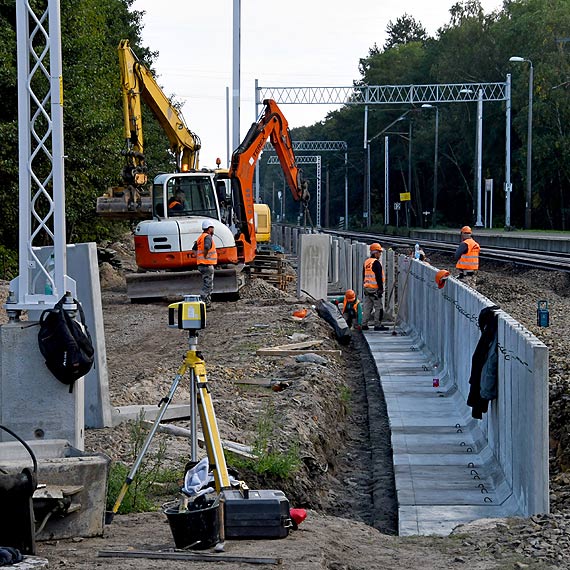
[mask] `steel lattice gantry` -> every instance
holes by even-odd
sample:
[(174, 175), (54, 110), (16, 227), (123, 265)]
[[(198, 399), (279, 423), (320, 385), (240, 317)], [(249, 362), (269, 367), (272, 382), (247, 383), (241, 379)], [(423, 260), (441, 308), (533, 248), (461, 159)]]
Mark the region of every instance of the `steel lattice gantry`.
[[(11, 284), (11, 295), (5, 308), (11, 310), (41, 310), (53, 306), (67, 290), (75, 294), (75, 282), (66, 275), (66, 243), (64, 171), (62, 66), (60, 32), (60, 0), (49, 0), (44, 12), (36, 13), (28, 0), (16, 0), (18, 79), (19, 178), (19, 275)], [(53, 245), (54, 267), (50, 274), (44, 251), (41, 255), (39, 246)]]
[[(316, 192), (317, 196), (316, 201), (316, 225), (317, 229), (321, 229), (321, 155), (312, 156), (305, 155), (296, 157), (297, 164), (317, 164), (317, 183)], [(279, 158), (275, 155), (270, 157), (269, 158), (267, 164), (270, 165), (279, 164)]]
[[(293, 141), (293, 150), (296, 152), (325, 152), (329, 151), (336, 152), (344, 151), (345, 181), (344, 195), (345, 205), (344, 229), (348, 229), (348, 156), (347, 152), (348, 146), (346, 141)], [(318, 203), (317, 206), (317, 226), (320, 227), (320, 182), (321, 184), (320, 170), (318, 170), (317, 185), (318, 183), (317, 196)], [(273, 145), (268, 141), (263, 150), (265, 152), (274, 152)], [(297, 163), (301, 165), (300, 159), (304, 157), (297, 157)], [(276, 162), (268, 162), (268, 164), (276, 164)], [(259, 181), (256, 186), (259, 188)], [(275, 157), (271, 157), (271, 160)]]
[[(507, 74), (505, 82), (407, 85), (358, 85), (347, 87), (269, 87), (259, 86), (257, 79), (255, 83), (255, 92), (256, 110), (264, 99), (273, 99), (279, 104), (365, 105), (364, 132), (364, 148), (367, 149), (368, 131), (368, 105), (404, 104), (413, 105), (463, 102), (477, 102), (480, 111), (484, 102), (499, 101), (506, 101), (505, 120), (506, 141), (505, 150), (505, 227), (511, 227), (510, 210), (510, 199), (512, 188), (510, 176), (511, 168), (510, 132), (511, 128), (511, 75)], [(481, 225), (481, 184), (479, 179), (477, 197), (477, 225)], [(482, 112), (478, 113), (478, 123), (482, 122)], [(481, 125), (478, 124), (477, 133), (482, 132)]]

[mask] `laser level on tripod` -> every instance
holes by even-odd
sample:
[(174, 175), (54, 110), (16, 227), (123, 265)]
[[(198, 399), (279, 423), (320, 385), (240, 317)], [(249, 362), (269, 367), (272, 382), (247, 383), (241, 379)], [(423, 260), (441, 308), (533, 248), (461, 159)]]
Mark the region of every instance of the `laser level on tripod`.
[(206, 327), (206, 306), (199, 296), (187, 295), (183, 301), (171, 304), (168, 308), (168, 327), (188, 330), (189, 340), (184, 359), (174, 378), (168, 394), (159, 401), (160, 410), (135, 462), (127, 476), (114, 505), (112, 511), (106, 513), (106, 524), (110, 524), (118, 510), (136, 474), (182, 378), (188, 371), (190, 376), (191, 414), (191, 462), (198, 462), (197, 414), (199, 414), (209, 463), (212, 468), (216, 492), (231, 488), (229, 476), (208, 384), (205, 363), (201, 355), (197, 350), (198, 344), (198, 331)]

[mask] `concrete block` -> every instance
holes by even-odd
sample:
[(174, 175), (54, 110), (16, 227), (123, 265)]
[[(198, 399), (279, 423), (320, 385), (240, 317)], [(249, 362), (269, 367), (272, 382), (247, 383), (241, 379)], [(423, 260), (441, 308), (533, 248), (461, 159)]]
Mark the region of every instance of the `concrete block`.
[[(71, 497), (71, 504), (79, 509), (62, 517), (49, 517), (43, 531), (37, 536), (37, 540), (48, 540), (68, 538), (101, 536), (103, 531), (109, 458), (100, 454), (86, 454), (61, 440), (48, 442), (28, 442), (38, 461), (38, 484), (45, 484), (51, 488), (76, 487), (81, 489)], [(20, 443), (0, 443), (0, 464), (7, 472), (16, 473), (30, 466), (30, 456)]]
[[(0, 423), (9, 427), (26, 441), (61, 439), (69, 441), (77, 449), (84, 450), (84, 379), (77, 380), (71, 394), (68, 386), (57, 380), (47, 368), (44, 359), (39, 350), (37, 338), (39, 324), (32, 321), (15, 322), (0, 326)], [(0, 431), (0, 441), (8, 441), (13, 438)]]

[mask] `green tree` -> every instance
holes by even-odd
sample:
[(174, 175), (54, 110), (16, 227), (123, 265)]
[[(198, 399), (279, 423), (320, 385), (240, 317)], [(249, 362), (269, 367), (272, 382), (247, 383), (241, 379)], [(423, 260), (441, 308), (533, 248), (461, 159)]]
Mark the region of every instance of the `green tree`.
[(422, 43), (426, 41), (428, 36), (425, 28), (410, 15), (404, 13), (402, 16), (397, 18), (395, 22), (391, 21), (388, 23), (386, 31), (388, 37), (384, 45), (384, 50), (388, 50), (394, 47), (404, 45), (413, 42), (418, 42)]

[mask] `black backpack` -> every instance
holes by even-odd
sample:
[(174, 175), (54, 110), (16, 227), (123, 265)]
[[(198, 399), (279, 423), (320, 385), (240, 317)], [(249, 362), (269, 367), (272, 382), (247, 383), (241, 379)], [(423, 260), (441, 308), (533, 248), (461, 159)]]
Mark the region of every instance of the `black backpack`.
[(40, 329), (38, 335), (39, 347), (48, 368), (56, 378), (70, 387), (68, 392), (72, 392), (75, 381), (82, 377), (90, 371), (94, 362), (94, 350), (91, 337), (85, 324), (85, 316), (81, 305), (76, 299), (72, 300), (77, 306), (77, 314), (74, 319), (63, 307), (66, 298), (64, 296), (52, 309), (44, 310), (40, 318)]

